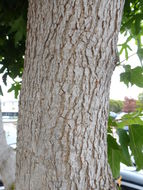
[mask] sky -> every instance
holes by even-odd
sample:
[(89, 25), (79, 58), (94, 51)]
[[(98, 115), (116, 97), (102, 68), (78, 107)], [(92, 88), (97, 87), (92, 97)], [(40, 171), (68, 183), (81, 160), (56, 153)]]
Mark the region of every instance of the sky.
[[(110, 92), (110, 99), (120, 100), (124, 100), (124, 97), (127, 96), (129, 98), (133, 98), (137, 100), (138, 98), (139, 93), (141, 93), (143, 92), (143, 88), (140, 88), (135, 85), (127, 87), (123, 82), (120, 82), (120, 73), (124, 72), (124, 68), (121, 66), (118, 67), (117, 66), (113, 74), (111, 83)], [(133, 51), (128, 51), (129, 57), (128, 61), (124, 61), (123, 63), (123, 60), (125, 60), (125, 55), (123, 52), (120, 57), (120, 61), (122, 65), (127, 64), (131, 65), (131, 68), (133, 68), (137, 66), (141, 66), (141, 64), (138, 57), (136, 53), (137, 51), (137, 47), (134, 40), (131, 40), (128, 45), (129, 45), (132, 50)], [(126, 40), (124, 36), (120, 34), (119, 37), (118, 44), (122, 44)], [(118, 49), (119, 51), (119, 48)]]
[[(110, 94), (110, 99), (120, 100), (124, 100), (125, 95), (126, 96), (129, 98), (139, 99), (138, 98), (138, 94), (142, 92), (143, 92), (143, 88), (139, 88), (134, 85), (131, 87), (130, 85), (129, 89), (123, 82), (120, 82), (120, 73), (124, 72), (124, 70), (122, 66), (119, 66), (118, 68), (117, 66), (113, 74), (111, 83)], [(138, 58), (136, 54), (134, 56), (133, 54), (137, 51), (136, 48), (134, 41), (132, 40), (129, 45), (132, 49), (133, 50), (129, 52), (129, 56), (132, 55), (128, 60), (127, 62), (123, 62), (122, 64), (130, 64), (132, 68), (136, 67), (136, 66), (140, 65), (139, 59)], [(3, 91), (4, 95), (5, 96), (0, 96), (0, 99), (3, 101), (8, 101), (15, 100), (14, 98), (14, 94), (13, 92), (9, 93), (7, 93), (7, 91), (10, 87), (12, 83), (12, 80), (8, 79), (8, 85), (6, 88), (3, 84), (2, 79), (2, 75), (0, 75), (0, 83), (2, 86)], [(122, 43), (125, 41), (125, 37), (120, 35), (119, 36), (119, 40), (118, 44)], [(125, 58), (124, 54), (122, 54), (120, 58), (121, 63)]]
[[(123, 82), (120, 82), (120, 73), (124, 72), (124, 70), (122, 66), (118, 67), (117, 66), (113, 74), (111, 82), (110, 93), (110, 97), (111, 99), (120, 100), (124, 100), (125, 95), (126, 96), (129, 98), (139, 99), (138, 98), (138, 94), (142, 92), (143, 92), (143, 88), (139, 88), (136, 86), (135, 85), (131, 86), (131, 84), (128, 88)], [(128, 63), (125, 64), (129, 64), (133, 67), (132, 68), (136, 66), (139, 66), (140, 64), (140, 63), (138, 59), (137, 55), (135, 55), (130, 58), (129, 57)]]

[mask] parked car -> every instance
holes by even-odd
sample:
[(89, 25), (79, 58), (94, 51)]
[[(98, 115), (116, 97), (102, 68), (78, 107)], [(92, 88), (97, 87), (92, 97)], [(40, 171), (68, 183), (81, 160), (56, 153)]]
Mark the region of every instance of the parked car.
[(4, 186), (0, 186), (0, 190), (5, 190)]
[(110, 111), (109, 115), (113, 118), (116, 118), (117, 117), (117, 113)]
[(122, 176), (121, 182), (121, 186), (122, 190), (143, 190), (143, 170), (140, 171), (136, 171), (136, 167), (135, 166), (131, 167), (127, 167), (126, 165), (122, 164), (121, 165), (120, 175)]
[[(12, 148), (16, 148), (16, 137), (17, 139), (16, 124), (14, 120), (14, 122), (10, 122), (12, 121), (10, 120), (6, 119), (8, 120), (4, 120), (3, 126), (5, 133), (8, 146), (9, 144)], [(4, 187), (2, 182), (0, 178), (0, 190), (4, 190)]]
[(6, 121), (8, 122), (3, 122), (3, 126), (5, 133), (8, 146), (9, 144), (12, 148), (16, 148), (16, 141), (17, 135), (16, 122), (10, 122)]
[(4, 187), (2, 181), (0, 179), (0, 190), (4, 190)]

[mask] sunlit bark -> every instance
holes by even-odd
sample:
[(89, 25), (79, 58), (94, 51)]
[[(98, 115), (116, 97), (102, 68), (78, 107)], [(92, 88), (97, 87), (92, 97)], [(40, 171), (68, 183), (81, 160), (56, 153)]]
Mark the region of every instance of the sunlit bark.
[(111, 76), (115, 66), (117, 37), (119, 33), (124, 1), (122, 0), (96, 0), (30, 0), (28, 18), (25, 64), (20, 102), (20, 109), (18, 127), (18, 141), (16, 185), (16, 190), (90, 190), (94, 189), (101, 190), (114, 190), (116, 189), (107, 160), (107, 128), (108, 106), (109, 92)]

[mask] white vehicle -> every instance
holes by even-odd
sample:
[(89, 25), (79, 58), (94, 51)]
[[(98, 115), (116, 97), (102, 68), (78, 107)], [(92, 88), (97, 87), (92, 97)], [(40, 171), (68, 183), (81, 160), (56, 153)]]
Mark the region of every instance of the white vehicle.
[(3, 125), (3, 129), (4, 127), (7, 143), (9, 145), (13, 148), (16, 148), (16, 141), (17, 135), (16, 122), (11, 122), (13, 123), (9, 122), (4, 122)]
[(127, 167), (126, 165), (122, 164), (121, 165), (120, 175), (122, 176), (121, 184), (122, 190), (143, 190), (143, 170), (139, 171), (136, 171), (136, 167), (135, 166), (131, 167)]
[[(3, 126), (5, 133), (8, 146), (9, 144), (12, 148), (16, 148), (16, 144), (17, 132), (16, 125), (16, 121), (14, 121), (12, 122), (11, 120), (7, 119), (8, 120), (3, 120), (4, 122), (3, 121)], [(5, 189), (1, 180), (0, 181), (0, 190), (5, 190)]]

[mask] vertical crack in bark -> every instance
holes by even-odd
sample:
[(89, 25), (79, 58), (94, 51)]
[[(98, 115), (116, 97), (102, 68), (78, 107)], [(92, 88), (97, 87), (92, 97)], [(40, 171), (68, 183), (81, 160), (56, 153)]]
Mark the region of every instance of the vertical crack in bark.
[(116, 189), (107, 160), (107, 146), (106, 137), (107, 129), (108, 101), (110, 81), (114, 67), (112, 61), (115, 54), (115, 49), (124, 1), (120, 0), (115, 1), (111, 0), (107, 1), (102, 0), (94, 1), (77, 0), (69, 1), (66, 0), (60, 1), (43, 0), (39, 1), (30, 0), (29, 9), (27, 44), (25, 63), (25, 68), (21, 94), (18, 130), (17, 177), (17, 181), (16, 190), (23, 189), (33, 190), (48, 189), (54, 190), (58, 189), (75, 190), (90, 190), (94, 189), (99, 190), (107, 190)]

